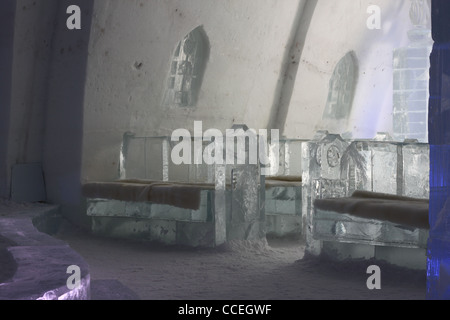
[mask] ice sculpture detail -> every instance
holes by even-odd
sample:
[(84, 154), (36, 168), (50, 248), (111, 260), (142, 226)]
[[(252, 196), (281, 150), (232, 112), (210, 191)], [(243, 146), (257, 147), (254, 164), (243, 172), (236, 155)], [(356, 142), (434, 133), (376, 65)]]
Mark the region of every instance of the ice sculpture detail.
[(338, 133), (343, 133), (346, 127), (348, 119), (350, 115), (352, 107), (357, 80), (358, 70), (357, 60), (355, 54), (351, 51), (346, 54), (338, 63), (330, 80), (329, 87), (329, 91), (327, 103), (323, 115), (323, 126)]
[(201, 25), (192, 31), (181, 41), (177, 45), (171, 61), (167, 86), (163, 104), (166, 106), (185, 107), (192, 107), (196, 104), (198, 93), (200, 89), (204, 72), (206, 67), (206, 63), (209, 56), (209, 41)]
[[(251, 145), (243, 130), (236, 132), (235, 139), (245, 142), (241, 150), (229, 149), (229, 157), (235, 160), (244, 160), (242, 164), (238, 163), (222, 164), (190, 163), (177, 165), (170, 160), (174, 144), (169, 137), (137, 137), (130, 133), (124, 134), (120, 157), (120, 180), (112, 182), (92, 182), (83, 185), (83, 193), (87, 200), (87, 213), (92, 219), (92, 231), (97, 234), (137, 239), (143, 239), (165, 243), (207, 247), (217, 246), (231, 240), (240, 240), (259, 241), (266, 236), (265, 219), (265, 179), (261, 172), (259, 159), (254, 160), (256, 164), (251, 163)], [(183, 141), (193, 150), (198, 143), (200, 156), (210, 145), (195, 136)], [(189, 190), (194, 192), (192, 197), (200, 196), (198, 206), (188, 206), (173, 200), (182, 198)], [(245, 151), (238, 156), (235, 151)], [(189, 156), (195, 158), (195, 154)]]
[(379, 221), (358, 218), (315, 209), (314, 203), (316, 199), (342, 198), (351, 196), (357, 190), (427, 199), (429, 194), (428, 181), (429, 155), (429, 148), (427, 144), (415, 143), (402, 143), (386, 141), (366, 140), (344, 141), (340, 136), (323, 133), (313, 140), (303, 144), (302, 158), (303, 174), (303, 218), (305, 225), (303, 230), (307, 244), (307, 251), (315, 255), (319, 255), (322, 249), (322, 240), (381, 245), (391, 245), (415, 248), (424, 248), (427, 236), (427, 230), (407, 228)]
[(394, 138), (398, 141), (402, 141), (406, 139), (416, 139), (420, 142), (428, 142), (427, 124), (429, 77), (429, 56), (432, 49), (432, 45), (430, 21), (430, 10), (426, 0), (411, 0), (410, 18), (414, 28), (408, 32), (409, 43), (408, 47), (400, 48), (394, 51), (394, 90), (393, 113)]

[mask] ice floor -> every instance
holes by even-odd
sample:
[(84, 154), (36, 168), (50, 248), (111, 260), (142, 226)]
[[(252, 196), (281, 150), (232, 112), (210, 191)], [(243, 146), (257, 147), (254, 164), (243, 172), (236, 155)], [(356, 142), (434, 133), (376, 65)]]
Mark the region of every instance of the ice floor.
[[(91, 235), (70, 225), (65, 225), (57, 237), (69, 243), (72, 248), (82, 255), (90, 266), (91, 279), (116, 279), (136, 293), (142, 300), (239, 300), (252, 299), (259, 300), (353, 299), (376, 300), (424, 300), (426, 292), (426, 272), (413, 271), (373, 261), (362, 261), (338, 263), (312, 257), (305, 257), (303, 244), (296, 240), (286, 240), (274, 239), (267, 242), (248, 242), (232, 243), (222, 248), (202, 250), (198, 249), (174, 247), (169, 248), (159, 245), (109, 239)], [(375, 263), (381, 267), (381, 290), (372, 291), (367, 288), (367, 267)]]

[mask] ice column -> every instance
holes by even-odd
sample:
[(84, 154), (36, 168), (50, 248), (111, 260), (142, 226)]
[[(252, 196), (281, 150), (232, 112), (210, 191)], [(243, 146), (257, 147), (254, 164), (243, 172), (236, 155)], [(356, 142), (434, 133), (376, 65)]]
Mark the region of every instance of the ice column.
[(170, 143), (168, 138), (164, 138), (162, 141), (162, 155), (163, 169), (162, 167), (163, 173), (163, 181), (169, 181), (169, 169), (170, 149)]
[(414, 28), (407, 33), (410, 41), (408, 46), (394, 51), (394, 90), (393, 113), (394, 138), (399, 141), (407, 139), (416, 139), (421, 142), (428, 142), (427, 123), (427, 118), (429, 90), (429, 56), (432, 49), (432, 43), (430, 25), (430, 10), (426, 0), (411, 0), (410, 18)]
[(217, 165), (215, 168), (215, 207), (214, 211), (215, 237), (215, 245), (220, 245), (226, 242), (227, 238), (227, 228), (226, 223), (227, 215), (226, 206), (227, 208), (226, 185), (226, 165)]
[(314, 207), (313, 203), (317, 199), (344, 197), (348, 195), (349, 187), (348, 170), (341, 170), (343, 164), (342, 159), (349, 144), (338, 135), (327, 134), (329, 132), (318, 132), (312, 140), (302, 144), (302, 209), (303, 231), (307, 245), (306, 250), (313, 255), (319, 255), (321, 250), (321, 242), (314, 239), (314, 225), (313, 221), (314, 213)]
[(450, 43), (435, 43), (431, 57), (431, 69), (429, 117), (430, 163), (430, 235), (428, 243), (427, 278), (427, 298), (432, 299), (450, 299), (450, 98), (450, 47)]
[(227, 231), (227, 240), (260, 240), (265, 236), (264, 221), (264, 192), (264, 177), (259, 175), (259, 169), (257, 165), (240, 165), (232, 169), (231, 202), (231, 215)]

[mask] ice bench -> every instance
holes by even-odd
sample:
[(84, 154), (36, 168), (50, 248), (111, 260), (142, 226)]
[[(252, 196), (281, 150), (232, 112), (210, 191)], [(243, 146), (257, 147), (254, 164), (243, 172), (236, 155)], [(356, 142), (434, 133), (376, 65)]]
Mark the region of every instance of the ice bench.
[(156, 182), (140, 180), (122, 180), (111, 182), (91, 182), (83, 185), (83, 193), (87, 200), (87, 214), (92, 217), (92, 231), (97, 234), (117, 237), (149, 240), (171, 245), (178, 244), (193, 246), (212, 246), (216, 245), (214, 219), (212, 215), (214, 211), (213, 207), (214, 185), (196, 185)]
[[(303, 212), (305, 224), (304, 230), (308, 252), (314, 255), (327, 254), (341, 259), (348, 258), (378, 258), (399, 264), (413, 265), (422, 268), (426, 265), (425, 253), (428, 232), (427, 228), (418, 227), (411, 224), (414, 204), (420, 205), (422, 223), (426, 220), (426, 208), (429, 195), (429, 145), (407, 140), (403, 143), (390, 141), (386, 135), (379, 134), (374, 140), (344, 140), (340, 136), (321, 132), (311, 141), (304, 144), (302, 157), (303, 169)], [(402, 218), (397, 221), (391, 221), (394, 216)]]
[(278, 157), (278, 161), (270, 161), (274, 163), (278, 162), (278, 166), (273, 175), (266, 176), (265, 183), (266, 192), (265, 195), (265, 208), (266, 230), (267, 236), (272, 237), (300, 237), (302, 233), (302, 146), (307, 140), (295, 139), (281, 138), (278, 144), (270, 146), (271, 155)]
[(87, 203), (87, 214), (92, 217), (92, 232), (103, 235), (155, 241), (171, 245), (177, 244), (190, 246), (213, 247), (231, 240), (255, 240), (265, 237), (264, 214), (264, 179), (259, 165), (248, 164), (224, 165), (189, 164), (175, 165), (169, 158), (174, 145), (169, 137), (138, 137), (125, 133), (120, 158), (120, 179), (113, 181), (90, 181), (83, 184), (83, 193)]
[(281, 176), (277, 177), (266, 177), (265, 182), (265, 206), (266, 234), (270, 237), (300, 237), (302, 232), (302, 180), (301, 176)]
[[(87, 199), (87, 214), (93, 218), (93, 230), (98, 233), (119, 233), (124, 232), (123, 228), (132, 230), (136, 233), (148, 232), (149, 223), (142, 226), (142, 222), (136, 221), (152, 219), (152, 229), (171, 230), (169, 226), (172, 226), (172, 232), (164, 233), (162, 237), (154, 234), (151, 238), (170, 244), (177, 243), (189, 244), (195, 246), (208, 246), (213, 234), (215, 188), (214, 184), (195, 184), (145, 181), (141, 180), (120, 180), (113, 182), (95, 182), (83, 184), (83, 193)], [(283, 237), (288, 236), (301, 236), (301, 179), (294, 180), (283, 178), (267, 178), (265, 182), (265, 228), (264, 233), (269, 236)], [(232, 193), (231, 186), (226, 186), (226, 198), (230, 201)], [(132, 218), (128, 221), (113, 219), (125, 217)], [(105, 226), (105, 218), (110, 218)], [(195, 236), (188, 235), (195, 231)]]
[(314, 201), (315, 213), (315, 234), (317, 238), (352, 243), (363, 243), (376, 245), (406, 247), (411, 248), (426, 248), (429, 228), (428, 215), (429, 201), (425, 199), (419, 199), (362, 191), (355, 191), (351, 197), (328, 199), (318, 199)]

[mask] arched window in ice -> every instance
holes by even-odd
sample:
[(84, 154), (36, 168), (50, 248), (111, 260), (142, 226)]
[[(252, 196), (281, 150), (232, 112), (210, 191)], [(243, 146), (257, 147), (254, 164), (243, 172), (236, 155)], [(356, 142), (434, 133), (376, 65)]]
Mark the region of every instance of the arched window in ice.
[(205, 70), (207, 61), (209, 57), (209, 42), (202, 25), (193, 30), (178, 43), (172, 57), (170, 67), (167, 85), (163, 103), (165, 106), (184, 107), (191, 107), (195, 106)]
[(356, 85), (357, 73), (357, 62), (356, 57), (353, 52), (348, 52), (338, 63), (330, 80), (328, 98), (323, 117), (323, 119), (338, 120), (348, 120), (351, 111), (354, 95)]

